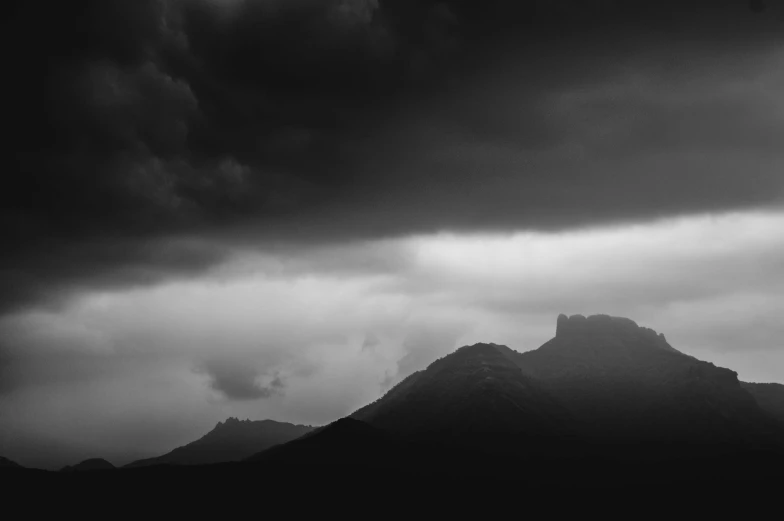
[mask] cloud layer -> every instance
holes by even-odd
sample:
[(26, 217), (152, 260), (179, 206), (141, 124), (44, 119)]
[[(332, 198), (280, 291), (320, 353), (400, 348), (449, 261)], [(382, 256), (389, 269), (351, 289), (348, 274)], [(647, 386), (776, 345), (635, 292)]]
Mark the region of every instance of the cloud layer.
[(620, 2), (603, 0), (553, 2), (527, 1), (245, 0), (83, 0), (77, 3), (41, 2), (17, 7), (5, 41), (11, 135), (6, 144), (14, 153), (0, 202), (5, 253), (0, 261), (0, 311), (55, 300), (80, 289), (143, 284), (194, 274), (221, 263), (236, 248), (253, 244), (330, 242), (438, 232), (567, 228), (699, 212), (780, 205), (782, 196), (781, 171), (781, 7), (743, 0), (701, 1)]

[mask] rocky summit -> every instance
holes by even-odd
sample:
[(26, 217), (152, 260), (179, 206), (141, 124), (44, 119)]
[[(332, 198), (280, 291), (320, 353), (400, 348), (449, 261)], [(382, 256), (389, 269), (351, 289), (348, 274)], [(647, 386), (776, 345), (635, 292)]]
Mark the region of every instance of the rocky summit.
[(756, 401), (741, 385), (735, 372), (684, 354), (670, 346), (663, 335), (625, 318), (598, 315), (586, 317), (561, 315), (558, 319), (556, 336), (536, 350), (511, 355), (524, 373), (541, 382), (548, 392), (579, 419), (586, 430), (605, 440), (688, 440), (704, 442), (735, 442), (776, 438), (778, 434)]
[(602, 314), (586, 317), (579, 314), (568, 316), (561, 313), (557, 319), (555, 338), (563, 340), (574, 339), (582, 343), (594, 343), (598, 342), (622, 344), (631, 348), (638, 347), (655, 347), (669, 351), (678, 352), (668, 344), (663, 334), (657, 332), (652, 329), (638, 326), (633, 320), (622, 317), (616, 317)]

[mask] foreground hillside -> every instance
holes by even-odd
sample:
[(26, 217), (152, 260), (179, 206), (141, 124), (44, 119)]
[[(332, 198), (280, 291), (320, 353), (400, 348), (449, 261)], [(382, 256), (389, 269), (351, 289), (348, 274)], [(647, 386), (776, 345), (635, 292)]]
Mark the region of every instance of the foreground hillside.
[(297, 450), (287, 454), (286, 445), (271, 449), (271, 457), (255, 461), (198, 466), (159, 466), (91, 472), (65, 473), (19, 469), (0, 472), (6, 508), (24, 505), (24, 512), (34, 517), (79, 512), (81, 518), (104, 517), (111, 512), (148, 517), (177, 516), (219, 517), (241, 515), (321, 516), (339, 515), (343, 518), (365, 518), (369, 515), (431, 516), (508, 515), (509, 508), (523, 509), (530, 516), (580, 516), (599, 511), (605, 517), (641, 517), (667, 515), (727, 516), (734, 512), (747, 518), (763, 514), (757, 510), (779, 506), (784, 459), (769, 453), (749, 453), (723, 458), (685, 457), (642, 462), (614, 461), (591, 457), (559, 459), (551, 453), (548, 461), (530, 461), (513, 455), (489, 457), (484, 453), (410, 442), (346, 419), (326, 438), (291, 442)]

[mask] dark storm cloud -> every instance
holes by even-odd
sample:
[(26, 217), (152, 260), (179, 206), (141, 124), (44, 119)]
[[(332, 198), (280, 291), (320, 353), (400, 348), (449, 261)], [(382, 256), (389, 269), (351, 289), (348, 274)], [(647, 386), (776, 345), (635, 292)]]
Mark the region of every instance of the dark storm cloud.
[(0, 291), (4, 297), (0, 301), (0, 313), (8, 311), (21, 305), (33, 302), (56, 305), (72, 291), (84, 285), (103, 288), (145, 285), (171, 278), (183, 277), (201, 272), (220, 261), (224, 256), (224, 252), (220, 246), (205, 243), (201, 241), (143, 239), (145, 238), (121, 239), (102, 237), (73, 243), (60, 238), (50, 238), (40, 250), (12, 250), (2, 256), (0, 274)]
[[(768, 108), (771, 100), (754, 94), (684, 101), (663, 96), (708, 67), (716, 86), (735, 77), (740, 63), (755, 63), (779, 43), (780, 11), (742, 0), (621, 2), (606, 0), (575, 1), (281, 0), (84, 0), (19, 4), (4, 35), (3, 54), (9, 78), (5, 86), (10, 164), (0, 198), (4, 255), (0, 261), (1, 311), (83, 285), (137, 283), (202, 270), (225, 258), (230, 240), (309, 242), (451, 229), (550, 228), (710, 209), (768, 204), (781, 194), (775, 175), (781, 123)], [(665, 80), (645, 92), (613, 94), (613, 83), (635, 71)], [(207, 243), (218, 234), (222, 244), (172, 254), (176, 237), (200, 237)], [(739, 154), (709, 156), (728, 145), (740, 149)]]
[(282, 394), (285, 384), (279, 375), (275, 374), (267, 385), (259, 383), (259, 378), (265, 375), (252, 365), (231, 359), (219, 358), (213, 358), (204, 362), (196, 371), (207, 375), (210, 379), (210, 386), (230, 400), (253, 400), (271, 397), (277, 395)]
[[(370, 332), (370, 333), (366, 334), (361, 346), (362, 351), (368, 350), (372, 350), (381, 344), (380, 340), (374, 333)], [(0, 364), (2, 363), (0, 360)]]

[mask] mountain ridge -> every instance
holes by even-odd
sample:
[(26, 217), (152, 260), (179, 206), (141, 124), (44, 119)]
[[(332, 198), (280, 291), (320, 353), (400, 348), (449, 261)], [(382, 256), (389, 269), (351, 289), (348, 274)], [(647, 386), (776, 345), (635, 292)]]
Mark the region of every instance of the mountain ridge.
[(290, 441), (313, 430), (312, 426), (294, 424), (267, 419), (254, 421), (249, 419), (243, 420), (230, 416), (227, 420), (218, 422), (213, 429), (198, 439), (160, 456), (135, 461), (125, 466), (127, 468), (166, 464), (173, 465), (198, 465), (239, 461), (273, 446)]
[(719, 367), (681, 352), (669, 345), (663, 335), (639, 326), (633, 320), (603, 315), (584, 317), (559, 315), (556, 336), (537, 349), (511, 355), (523, 372), (543, 382), (546, 389), (578, 417), (594, 424), (597, 435), (614, 439), (625, 435), (650, 438), (663, 436), (698, 439), (707, 436), (736, 441), (745, 437), (736, 424), (747, 424), (750, 436), (751, 431), (763, 431), (771, 428), (753, 397), (741, 386), (735, 371)]
[[(519, 434), (527, 432), (569, 438), (576, 432), (584, 439), (610, 443), (641, 441), (654, 445), (660, 440), (682, 444), (704, 441), (711, 444), (776, 444), (782, 432), (738, 379), (736, 372), (699, 360), (672, 347), (662, 333), (640, 326), (631, 319), (606, 315), (561, 315), (556, 320), (556, 335), (537, 349), (520, 353), (506, 346), (490, 343), (480, 343), (460, 348), (406, 378), (380, 398), (349, 415), (377, 427), (407, 433), (428, 431), (423, 427), (454, 408), (448, 397), (465, 400), (470, 386), (494, 392), (506, 402), (521, 406), (496, 409), (499, 415), (516, 416), (516, 420), (494, 417), (492, 411), (499, 400), (479, 399), (475, 412), (464, 411), (463, 418), (471, 417), (489, 425), (495, 423)], [(451, 433), (468, 430), (476, 434), (477, 429), (455, 417), (454, 425), (445, 422), (441, 431)], [(556, 416), (570, 428), (559, 430), (546, 420)], [(462, 366), (464, 379), (444, 377)], [(507, 392), (514, 388), (516, 394), (513, 399)]]
[(379, 400), (354, 412), (350, 417), (364, 421), (375, 427), (427, 441), (441, 440), (462, 445), (480, 446), (488, 444), (490, 439), (516, 439), (521, 446), (529, 439), (533, 446), (546, 441), (550, 442), (571, 435), (569, 413), (550, 397), (537, 382), (523, 374), (510, 358), (503, 353), (496, 344), (477, 343), (471, 346), (465, 346), (446, 356), (435, 361), (424, 370), (407, 378)]

